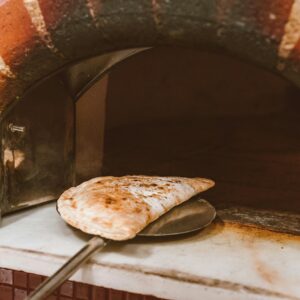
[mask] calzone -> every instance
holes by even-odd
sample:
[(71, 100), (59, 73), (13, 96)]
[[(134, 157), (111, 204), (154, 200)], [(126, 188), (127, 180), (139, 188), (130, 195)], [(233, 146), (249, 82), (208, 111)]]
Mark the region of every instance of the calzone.
[(142, 229), (175, 206), (180, 204), (197, 194), (210, 188), (214, 185), (213, 181), (208, 179), (200, 178), (168, 177), (146, 176), (130, 176), (114, 177), (97, 177), (65, 191), (58, 200), (57, 205), (58, 210), (61, 216), (68, 224), (85, 232), (91, 234), (114, 240), (126, 240), (135, 237)]

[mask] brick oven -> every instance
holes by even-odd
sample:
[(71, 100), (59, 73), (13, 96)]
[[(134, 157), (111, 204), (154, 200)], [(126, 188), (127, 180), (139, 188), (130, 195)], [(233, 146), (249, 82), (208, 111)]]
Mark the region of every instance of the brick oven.
[[(64, 239), (74, 234), (56, 220), (53, 201), (68, 187), (98, 175), (122, 175), (131, 174), (197, 176), (213, 178), (217, 186), (204, 196), (217, 208), (218, 216), (212, 227), (196, 237), (188, 237), (185, 241), (173, 240), (166, 245), (157, 241), (142, 246), (136, 258), (131, 244), (110, 249), (121, 253), (116, 255), (105, 253), (103, 258), (95, 258), (95, 266), (88, 266), (60, 288), (50, 299), (181, 299), (196, 299), (201, 296), (207, 299), (300, 299), (300, 265), (295, 262), (299, 245), (300, 223), (299, 180), (300, 176), (299, 73), (300, 4), (298, 0), (286, 1), (193, 0), (189, 1), (165, 0), (52, 1), (44, 0), (0, 0), (0, 126), (1, 130), (0, 215), (3, 219), (0, 233), (0, 300), (23, 299), (32, 289), (32, 277), (40, 281), (71, 255), (71, 247), (57, 250)], [(48, 212), (51, 219), (49, 238), (53, 244), (47, 244), (47, 229), (38, 228), (42, 218), (48, 218)], [(174, 266), (167, 264), (169, 252), (177, 248)], [(78, 236), (68, 242), (75, 249), (84, 237)], [(30, 229), (37, 240), (30, 248)], [(207, 264), (196, 253), (209, 257)], [(165, 257), (166, 265), (159, 263), (160, 256)], [(116, 283), (113, 278), (127, 278)], [(55, 238), (62, 231), (63, 238)]]

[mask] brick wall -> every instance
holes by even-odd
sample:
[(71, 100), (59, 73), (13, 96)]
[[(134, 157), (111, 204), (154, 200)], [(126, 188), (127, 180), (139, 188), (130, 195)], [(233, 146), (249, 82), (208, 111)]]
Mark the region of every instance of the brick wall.
[[(48, 298), (48, 300), (159, 300), (158, 298), (151, 296), (147, 296), (124, 292), (81, 283), (70, 281), (66, 281), (55, 293)], [(46, 277), (44, 276), (12, 270), (0, 268), (0, 300), (24, 300), (26, 296), (42, 282)]]

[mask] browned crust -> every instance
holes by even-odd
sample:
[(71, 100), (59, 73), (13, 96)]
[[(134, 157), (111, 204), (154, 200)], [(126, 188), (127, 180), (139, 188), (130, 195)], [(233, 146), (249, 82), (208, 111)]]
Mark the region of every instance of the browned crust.
[(63, 219), (69, 224), (85, 232), (116, 240), (124, 240), (132, 238), (147, 225), (169, 210), (173, 207), (187, 200), (198, 193), (203, 191), (213, 186), (214, 182), (208, 179), (196, 178), (165, 177), (145, 176), (125, 176), (121, 177), (98, 177), (83, 183), (77, 187), (73, 187), (63, 193), (58, 201), (58, 209)]

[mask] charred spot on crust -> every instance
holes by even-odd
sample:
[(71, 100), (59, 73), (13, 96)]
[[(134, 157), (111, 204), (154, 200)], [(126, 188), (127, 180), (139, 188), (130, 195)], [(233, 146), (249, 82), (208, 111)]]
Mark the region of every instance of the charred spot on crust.
[(148, 187), (149, 185), (144, 183), (140, 183), (140, 186), (143, 187)]
[(107, 184), (111, 182), (111, 179), (101, 179), (103, 180), (99, 180), (94, 183), (99, 184), (103, 185)]
[(139, 185), (141, 186), (139, 187), (147, 187), (145, 188), (151, 187), (155, 187), (159, 186), (155, 183), (142, 183), (142, 181)]
[(107, 196), (105, 200), (105, 204), (109, 204), (107, 205), (112, 204), (116, 203), (116, 199), (115, 199), (111, 197)]

